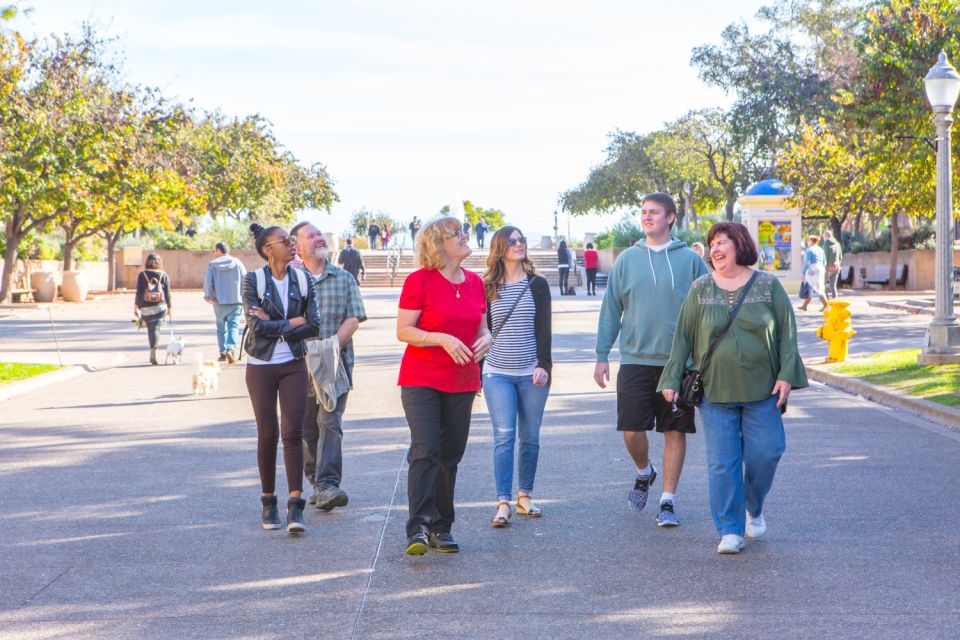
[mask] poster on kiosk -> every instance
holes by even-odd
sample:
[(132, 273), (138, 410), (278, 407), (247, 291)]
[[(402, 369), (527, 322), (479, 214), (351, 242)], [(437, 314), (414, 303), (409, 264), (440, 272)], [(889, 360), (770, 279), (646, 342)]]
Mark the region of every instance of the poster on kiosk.
[(798, 209), (787, 209), (786, 202), (793, 190), (776, 179), (768, 179), (752, 185), (738, 201), (742, 209), (742, 221), (747, 227), (758, 247), (759, 259), (757, 268), (777, 276), (788, 293), (793, 294), (798, 292), (802, 276), (801, 218)]

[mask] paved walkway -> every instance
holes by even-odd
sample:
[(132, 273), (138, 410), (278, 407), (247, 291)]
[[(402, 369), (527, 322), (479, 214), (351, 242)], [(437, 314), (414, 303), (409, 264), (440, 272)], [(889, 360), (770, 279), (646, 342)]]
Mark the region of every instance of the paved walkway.
[[(482, 398), (477, 401), (470, 443), (458, 477), (456, 533), (464, 553), (413, 559), (402, 554), (406, 478), (403, 457), (408, 437), (394, 380), (401, 349), (393, 337), (394, 290), (367, 293), (370, 318), (358, 336), (357, 388), (348, 404), (344, 486), (352, 495), (349, 507), (326, 514), (308, 511), (308, 532), (300, 538), (260, 530), (254, 429), (241, 366), (224, 371), (219, 394), (204, 399), (190, 396), (190, 367), (146, 367), (144, 341), (125, 321), (129, 298), (65, 308), (61, 328), (79, 353), (98, 356), (120, 350), (126, 363), (0, 403), (0, 635), (5, 639), (38, 638), (636, 638), (955, 638), (960, 624), (958, 533), (960, 441), (945, 430), (818, 385), (793, 396), (788, 423), (788, 449), (768, 504), (769, 537), (735, 557), (718, 557), (708, 507), (702, 438), (692, 436), (677, 507), (683, 527), (658, 530), (649, 511), (636, 515), (625, 507), (633, 473), (613, 426), (615, 395), (597, 390), (591, 381), (597, 298), (556, 299), (555, 381), (545, 417), (537, 491), (546, 515), (540, 520), (516, 520), (508, 530), (492, 530), (487, 523), (493, 512), (490, 423)], [(41, 328), (45, 313), (0, 320), (2, 358), (50, 354)], [(857, 320), (864, 348), (908, 343), (925, 325), (878, 310)], [(182, 294), (177, 316), (189, 350), (215, 351), (210, 311), (195, 294)], [(815, 314), (802, 318), (804, 350), (813, 358), (826, 348), (810, 337)]]

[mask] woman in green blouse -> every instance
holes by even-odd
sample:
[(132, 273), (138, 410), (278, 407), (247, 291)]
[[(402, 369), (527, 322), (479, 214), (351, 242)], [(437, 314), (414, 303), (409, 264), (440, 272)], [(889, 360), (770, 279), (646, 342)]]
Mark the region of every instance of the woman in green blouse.
[[(714, 523), (721, 538), (718, 553), (738, 553), (744, 546), (744, 534), (760, 538), (767, 530), (762, 508), (786, 444), (781, 414), (792, 389), (809, 386), (798, 350), (795, 320), (790, 300), (776, 277), (760, 271), (751, 281), (754, 271), (749, 267), (758, 261), (757, 247), (743, 224), (724, 221), (713, 226), (708, 233), (708, 246), (714, 272), (695, 281), (682, 307), (669, 358), (658, 385), (667, 400), (675, 403), (686, 363), (692, 356), (693, 368), (703, 372), (705, 393), (701, 408), (709, 471), (710, 503)], [(710, 346), (721, 333), (746, 286), (750, 286), (732, 326), (717, 345), (706, 372), (700, 369)]]

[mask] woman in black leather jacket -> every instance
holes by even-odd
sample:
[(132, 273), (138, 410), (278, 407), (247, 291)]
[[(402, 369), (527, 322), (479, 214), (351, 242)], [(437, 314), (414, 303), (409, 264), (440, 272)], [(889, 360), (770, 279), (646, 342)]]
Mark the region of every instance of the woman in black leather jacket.
[[(306, 406), (309, 379), (304, 359), (305, 351), (304, 341), (319, 334), (319, 308), (312, 277), (302, 274), (289, 264), (296, 255), (293, 239), (280, 227), (264, 228), (254, 223), (249, 228), (254, 235), (257, 252), (268, 262), (267, 266), (245, 274), (242, 290), (243, 302), (248, 328), (243, 347), (247, 353), (246, 383), (253, 407), (258, 429), (257, 457), (262, 489), (262, 525), (264, 529), (279, 529), (281, 525), (275, 496), (276, 454), (279, 438), (283, 440), (284, 460), (289, 492), (287, 507), (287, 530), (291, 533), (304, 532), (303, 510), (306, 503), (302, 497), (303, 465), (302, 425)], [(279, 425), (277, 411), (278, 396), (281, 408)], [(258, 277), (263, 284), (258, 289)]]

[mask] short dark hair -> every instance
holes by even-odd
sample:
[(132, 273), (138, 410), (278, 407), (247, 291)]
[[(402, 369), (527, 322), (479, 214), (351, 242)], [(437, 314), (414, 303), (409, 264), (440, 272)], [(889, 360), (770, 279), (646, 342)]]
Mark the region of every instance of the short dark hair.
[(352, 246), (352, 238), (347, 238), (345, 241), (346, 245), (348, 246)]
[(715, 223), (707, 233), (707, 245), (710, 246), (717, 235), (722, 234), (726, 235), (734, 245), (736, 250), (736, 265), (749, 267), (757, 263), (759, 258), (757, 246), (745, 225), (731, 221)]
[(677, 211), (677, 206), (673, 197), (666, 193), (660, 192), (655, 192), (645, 195), (640, 205), (648, 201), (653, 201), (663, 206), (667, 214), (673, 213), (676, 217)]
[(163, 270), (162, 261), (159, 255), (155, 253), (149, 253), (145, 260), (145, 264), (144, 265), (146, 269)]
[(588, 242), (586, 245), (586, 249), (593, 249), (594, 246), (593, 243)]
[(296, 237), (300, 229), (310, 224), (312, 224), (307, 221), (302, 221), (298, 223), (293, 227), (292, 227), (289, 233), (291, 236)]
[(226, 243), (222, 242), (218, 242), (215, 246), (216, 250), (224, 254), (228, 254), (230, 249)]

